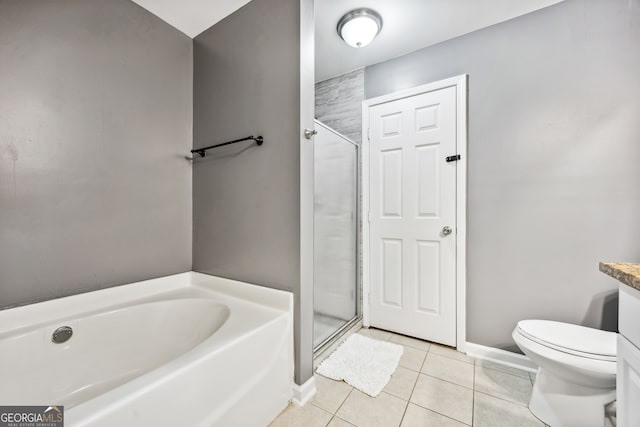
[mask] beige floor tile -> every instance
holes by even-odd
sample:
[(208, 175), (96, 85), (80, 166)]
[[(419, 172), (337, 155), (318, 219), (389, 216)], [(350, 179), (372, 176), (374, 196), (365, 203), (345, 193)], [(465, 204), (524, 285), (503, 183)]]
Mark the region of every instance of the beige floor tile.
[(346, 421), (336, 416), (334, 416), (331, 421), (328, 425), (328, 427), (354, 427), (353, 424), (349, 423)]
[(410, 399), (410, 402), (418, 405), (459, 421), (466, 424), (471, 425), (472, 419), (473, 397), (473, 390), (435, 378), (422, 374), (420, 374), (412, 395)]
[(315, 405), (335, 415), (335, 413), (351, 391), (353, 387), (342, 381), (336, 381), (325, 377), (321, 375), (315, 375), (317, 391), (311, 401)]
[(386, 341), (391, 337), (392, 333), (387, 331), (382, 330), (373, 328), (362, 328), (357, 332), (360, 334), (366, 336), (370, 338)]
[(517, 376), (481, 366), (476, 366), (475, 375), (475, 390), (484, 393), (497, 397), (505, 399), (521, 405), (527, 406), (531, 395), (532, 385), (530, 379)]
[(543, 423), (533, 416), (527, 407), (522, 406), (494, 397), (482, 393), (476, 392), (474, 399), (474, 419), (473, 423), (474, 427), (544, 427)]
[(466, 387), (473, 388), (474, 376), (474, 365), (454, 359), (432, 353), (428, 353), (421, 371), (422, 373)]
[(333, 415), (311, 404), (308, 403), (301, 407), (291, 404), (270, 424), (270, 427), (298, 427), (302, 426), (309, 427), (323, 427), (327, 426)]
[(519, 369), (507, 366), (497, 363), (485, 360), (479, 360), (475, 360), (476, 366), (480, 366), (508, 373), (514, 375), (520, 376), (525, 378), (529, 378), (529, 372)]
[(401, 427), (466, 427), (466, 425), (437, 413), (413, 404), (409, 403), (402, 421)]
[(419, 374), (418, 372), (399, 366), (391, 377), (389, 382), (383, 390), (388, 393), (407, 401), (410, 397)]
[(429, 342), (422, 340), (398, 334), (392, 333), (389, 341), (406, 346), (414, 348), (425, 351), (429, 350), (431, 344)]
[(474, 359), (461, 352), (449, 347), (443, 346), (436, 344), (432, 344), (429, 351), (434, 354), (448, 357), (465, 362), (470, 363), (474, 363)]
[(403, 346), (403, 353), (398, 365), (419, 372), (425, 359), (427, 352), (425, 351), (416, 349), (411, 347)]
[(370, 397), (362, 393), (357, 390), (353, 390), (336, 415), (340, 418), (358, 427), (396, 427), (400, 424), (407, 402), (389, 394), (383, 392), (375, 398)]

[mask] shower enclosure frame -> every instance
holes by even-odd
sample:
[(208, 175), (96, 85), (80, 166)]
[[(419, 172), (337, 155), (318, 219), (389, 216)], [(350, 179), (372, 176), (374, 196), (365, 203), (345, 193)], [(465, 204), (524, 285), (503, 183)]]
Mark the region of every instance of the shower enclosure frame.
[[(355, 316), (346, 322), (329, 336), (313, 347), (314, 356), (321, 353), (336, 341), (359, 322), (363, 320), (362, 279), (362, 258), (363, 254), (362, 241), (362, 230), (364, 226), (362, 222), (362, 160), (361, 156), (362, 146), (319, 120), (315, 119), (314, 126), (320, 126), (338, 136), (354, 146), (356, 154), (355, 162), (356, 166), (356, 171), (355, 175), (356, 183), (356, 202), (355, 219), (356, 263), (355, 268), (356, 272), (355, 283)], [(315, 300), (314, 302), (314, 323), (315, 321)]]

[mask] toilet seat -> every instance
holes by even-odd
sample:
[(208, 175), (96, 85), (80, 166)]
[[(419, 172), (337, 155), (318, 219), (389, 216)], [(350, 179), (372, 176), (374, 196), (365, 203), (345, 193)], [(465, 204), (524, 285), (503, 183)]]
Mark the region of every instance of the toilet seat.
[(524, 320), (517, 323), (517, 330), (519, 334), (545, 347), (576, 356), (608, 362), (616, 362), (616, 334), (609, 332), (576, 325), (544, 320)]

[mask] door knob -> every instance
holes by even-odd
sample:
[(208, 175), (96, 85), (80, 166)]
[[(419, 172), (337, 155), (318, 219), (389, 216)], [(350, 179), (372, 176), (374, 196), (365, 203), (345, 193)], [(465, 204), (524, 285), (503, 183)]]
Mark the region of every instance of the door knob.
[(447, 236), (448, 235), (452, 233), (452, 229), (448, 226), (444, 226), (442, 230), (443, 235)]

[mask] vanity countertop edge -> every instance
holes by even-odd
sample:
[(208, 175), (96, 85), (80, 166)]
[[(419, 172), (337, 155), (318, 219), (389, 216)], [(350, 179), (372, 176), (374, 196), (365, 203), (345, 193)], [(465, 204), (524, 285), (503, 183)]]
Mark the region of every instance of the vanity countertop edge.
[(618, 280), (622, 283), (640, 291), (640, 264), (630, 263), (606, 262), (599, 262), (599, 270), (604, 273)]

